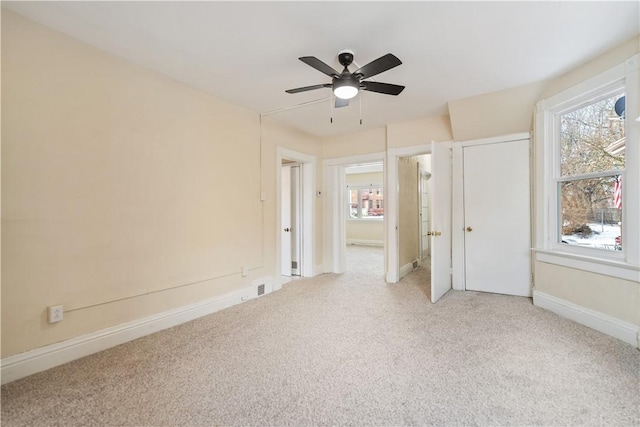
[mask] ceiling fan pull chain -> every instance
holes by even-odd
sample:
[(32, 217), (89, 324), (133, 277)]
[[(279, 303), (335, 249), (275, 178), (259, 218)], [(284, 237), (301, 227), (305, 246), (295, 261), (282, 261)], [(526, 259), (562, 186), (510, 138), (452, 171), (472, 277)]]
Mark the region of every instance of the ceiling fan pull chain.
[(360, 115), (360, 125), (362, 125), (362, 94), (360, 94), (359, 99)]
[(329, 99), (330, 101), (330, 122), (332, 125), (333, 121), (333, 102), (334, 104), (333, 95), (333, 91), (332, 91)]

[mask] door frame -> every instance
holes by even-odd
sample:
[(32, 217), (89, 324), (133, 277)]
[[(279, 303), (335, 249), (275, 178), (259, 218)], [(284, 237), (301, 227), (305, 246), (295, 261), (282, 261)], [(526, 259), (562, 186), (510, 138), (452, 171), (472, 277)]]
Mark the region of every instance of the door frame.
[[(462, 141), (457, 141), (453, 143), (452, 155), (452, 283), (453, 289), (466, 290), (465, 247), (464, 243), (465, 239), (464, 194), (464, 147), (510, 142), (525, 140), (530, 140), (531, 136), (530, 132), (524, 132), (496, 137)], [(530, 185), (534, 182), (530, 177)], [(534, 203), (530, 203), (531, 210)], [(529, 161), (532, 161), (531, 155)], [(530, 166), (530, 175), (532, 170)]]
[[(387, 168), (385, 157), (385, 152), (378, 152), (369, 154), (337, 158), (323, 160), (324, 199), (323, 210), (323, 269), (325, 273), (344, 273), (346, 269), (346, 214), (347, 210), (345, 205), (346, 195), (345, 170), (348, 165), (383, 162), (383, 174), (386, 182)], [(387, 187), (383, 183), (385, 214), (383, 219), (386, 231), (387, 223)], [(386, 232), (385, 233), (384, 251), (385, 260), (388, 258)], [(385, 261), (385, 277), (387, 265)]]
[(302, 206), (300, 219), (302, 224), (301, 231), (301, 263), (300, 276), (305, 277), (313, 277), (316, 273), (314, 262), (314, 250), (316, 222), (315, 217), (316, 203), (315, 199), (316, 177), (316, 167), (317, 161), (316, 156), (298, 152), (280, 146), (276, 146), (276, 225), (277, 229), (276, 238), (276, 255), (275, 259), (276, 283), (275, 288), (280, 289), (282, 285), (281, 280), (281, 262), (282, 240), (280, 231), (282, 227), (281, 214), (282, 195), (281, 170), (283, 159), (291, 160), (300, 164), (301, 182), (301, 202)]

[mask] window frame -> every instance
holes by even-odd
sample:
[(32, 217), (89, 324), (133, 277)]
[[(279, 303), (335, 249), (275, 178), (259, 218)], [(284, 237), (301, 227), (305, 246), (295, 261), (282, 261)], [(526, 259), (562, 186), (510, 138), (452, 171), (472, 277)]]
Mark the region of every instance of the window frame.
[[(382, 184), (357, 184), (353, 185), (347, 185), (346, 188), (347, 199), (346, 208), (347, 215), (346, 217), (348, 221), (384, 221), (384, 214), (381, 216), (362, 216), (362, 209), (360, 204), (362, 199), (362, 190), (378, 189), (382, 190), (383, 194), (383, 210), (385, 205), (384, 200), (384, 190)], [(358, 217), (354, 219), (351, 215), (351, 201), (350, 197), (351, 193), (351, 190), (358, 190)]]
[[(638, 281), (640, 258), (640, 228), (633, 219), (639, 217), (640, 186), (639, 182), (640, 157), (638, 144), (640, 123), (636, 119), (639, 114), (639, 71), (640, 55), (635, 55), (623, 63), (596, 76), (538, 103), (535, 117), (536, 121), (536, 210), (536, 246), (537, 260), (631, 280)], [(611, 170), (569, 177), (561, 175), (560, 142), (560, 127), (557, 119), (563, 114), (577, 109), (613, 94), (624, 88), (626, 109), (625, 114), (625, 169), (617, 172), (623, 177), (622, 196), (623, 204), (622, 251), (610, 251), (560, 243), (561, 218), (560, 183), (579, 178), (586, 178), (596, 175), (611, 175)]]

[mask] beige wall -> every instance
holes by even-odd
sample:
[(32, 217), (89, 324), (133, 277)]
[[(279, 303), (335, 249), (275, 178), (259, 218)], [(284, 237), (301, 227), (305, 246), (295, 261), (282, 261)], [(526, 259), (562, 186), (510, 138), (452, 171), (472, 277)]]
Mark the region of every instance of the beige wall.
[[(2, 17), (2, 258), (2, 357), (8, 356), (216, 296), (250, 285), (253, 279), (275, 275), (275, 145), (320, 156), (319, 140), (267, 123), (261, 131), (258, 115), (224, 102), (3, 10)], [(46, 306), (63, 303), (66, 319), (54, 325), (46, 324)], [(252, 271), (243, 279), (239, 270), (246, 264)], [(317, 238), (317, 261), (321, 253), (321, 238)], [(260, 202), (260, 191), (268, 193), (267, 201)], [(318, 200), (317, 212), (320, 219), (322, 206)]]
[(328, 159), (345, 157), (382, 152), (386, 150), (386, 128), (378, 128), (376, 129), (339, 136), (335, 137), (325, 138), (322, 144), (322, 153), (324, 159)]
[(541, 262), (537, 262), (535, 266), (536, 290), (573, 303), (580, 306), (599, 312), (636, 325), (640, 325), (640, 287), (638, 282), (624, 280)]
[(545, 81), (473, 97), (449, 101), (449, 109), (453, 138), (457, 141), (461, 141), (491, 137), (531, 131), (535, 104), (539, 100), (546, 85)]
[(449, 116), (448, 115), (439, 116), (419, 119), (405, 122), (389, 124), (387, 128), (387, 144), (388, 148), (392, 148), (412, 146), (431, 143), (433, 141), (451, 141), (453, 138)]
[(552, 80), (548, 81), (545, 87), (540, 99), (544, 99), (552, 96), (579, 83), (622, 63), (626, 60), (640, 51), (640, 35), (639, 35), (618, 46), (586, 63)]
[[(351, 220), (347, 219), (346, 226), (346, 237), (348, 243), (356, 241), (374, 244), (384, 245), (384, 222), (381, 220)], [(382, 186), (384, 177), (382, 172), (372, 172), (370, 173), (362, 173), (346, 174), (345, 181), (347, 185), (365, 185)]]

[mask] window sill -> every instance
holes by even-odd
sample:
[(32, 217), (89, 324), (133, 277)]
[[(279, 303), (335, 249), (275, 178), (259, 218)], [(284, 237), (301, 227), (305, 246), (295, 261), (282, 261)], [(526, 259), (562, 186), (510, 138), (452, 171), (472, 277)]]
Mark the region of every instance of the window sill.
[(561, 252), (544, 249), (539, 249), (533, 248), (532, 250), (536, 256), (536, 261), (546, 263), (567, 267), (631, 281), (636, 282), (640, 282), (640, 266), (630, 264), (625, 262), (581, 255)]

